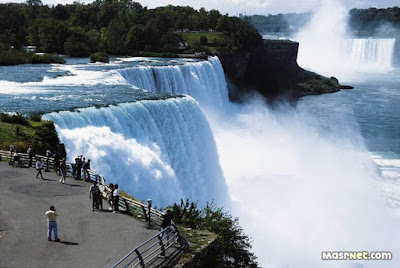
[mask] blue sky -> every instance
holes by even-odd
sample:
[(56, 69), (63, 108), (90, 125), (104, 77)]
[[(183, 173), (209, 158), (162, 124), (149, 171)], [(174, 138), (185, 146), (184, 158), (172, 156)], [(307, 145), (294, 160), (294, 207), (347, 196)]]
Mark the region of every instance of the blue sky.
[[(169, 4), (176, 5), (188, 5), (197, 8), (204, 7), (208, 10), (212, 9), (216, 9), (223, 13), (228, 13), (231, 15), (236, 15), (240, 13), (245, 13), (249, 15), (254, 14), (261, 14), (265, 15), (270, 14), (297, 12), (303, 12), (315, 9), (322, 1), (341, 1), (346, 8), (358, 7), (359, 8), (376, 7), (380, 8), (385, 7), (400, 6), (400, 0), (135, 0), (144, 6), (148, 6), (150, 8)], [(67, 3), (71, 3), (75, 0), (42, 0), (43, 3), (51, 5), (59, 3), (63, 4)], [(0, 2), (26, 2), (23, 0), (0, 0)], [(79, 2), (90, 2), (92, 1), (82, 0)]]

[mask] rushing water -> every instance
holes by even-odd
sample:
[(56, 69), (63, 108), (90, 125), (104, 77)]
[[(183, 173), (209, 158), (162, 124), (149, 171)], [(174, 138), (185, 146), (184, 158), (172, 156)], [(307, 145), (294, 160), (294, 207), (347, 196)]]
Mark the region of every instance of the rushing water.
[[(26, 65), (15, 67), (0, 67), (0, 97), (1, 109), (6, 112), (46, 112), (45, 118), (54, 120), (60, 137), (66, 145), (70, 160), (82, 153), (92, 159), (92, 167), (104, 175), (109, 182), (117, 182), (140, 199), (153, 198), (157, 205), (166, 205), (185, 197), (204, 202), (214, 199), (220, 204), (231, 206), (233, 214), (239, 216), (246, 232), (253, 237), (255, 251), (264, 267), (359, 267), (357, 263), (362, 263), (367, 267), (394, 267), (398, 262), (396, 241), (399, 237), (397, 216), (400, 203), (400, 83), (398, 70), (376, 74), (368, 73), (368, 79), (347, 81), (356, 89), (326, 95), (306, 97), (293, 107), (284, 103), (272, 111), (258, 95), (242, 105), (229, 104), (226, 84), (219, 60), (213, 57), (210, 61), (185, 60), (135, 59), (115, 59), (109, 64), (89, 64), (87, 59), (70, 59), (66, 65)], [(394, 254), (392, 262), (325, 262), (320, 261), (321, 250), (391, 250)], [(175, 94), (189, 94), (193, 97), (175, 97)]]

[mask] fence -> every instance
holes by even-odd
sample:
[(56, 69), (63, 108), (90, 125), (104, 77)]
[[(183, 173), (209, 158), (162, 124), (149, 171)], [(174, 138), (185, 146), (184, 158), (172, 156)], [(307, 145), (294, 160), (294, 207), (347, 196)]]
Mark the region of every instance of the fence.
[[(185, 238), (181, 236), (177, 228), (173, 224), (163, 230), (159, 233), (132, 250), (112, 267), (140, 267), (144, 268), (148, 264), (152, 262), (160, 256), (165, 256), (167, 251), (175, 242), (179, 242), (181, 246), (185, 249), (189, 246)], [(120, 195), (119, 201), (119, 205), (125, 213), (141, 218), (143, 217), (148, 223), (148, 227), (156, 226), (160, 226), (162, 221), (162, 213), (148, 205), (146, 205), (138, 201)], [(100, 186), (103, 195), (106, 199), (112, 191), (108, 186), (104, 177), (100, 175), (94, 170), (91, 169), (86, 172), (90, 175), (88, 179), (92, 182), (96, 181)], [(35, 155), (32, 160), (32, 165), (34, 166), (37, 158), (43, 158), (46, 169), (54, 169), (54, 158), (40, 155)], [(0, 150), (0, 161), (8, 161), (10, 165), (15, 165), (14, 159), (10, 151), (6, 151)], [(22, 153), (18, 153), (23, 166), (28, 166), (30, 160), (28, 154)], [(68, 163), (68, 170), (72, 172), (72, 165)]]
[(153, 263), (159, 256), (166, 257), (166, 251), (173, 246), (173, 245), (177, 240), (184, 249), (188, 248), (188, 243), (180, 234), (177, 228), (173, 224), (161, 231), (161, 232), (147, 240), (137, 247), (133, 249), (120, 260), (110, 268), (122, 267), (126, 268), (127, 267), (138, 267), (145, 268), (149, 264)]
[[(162, 220), (162, 214), (161, 212), (138, 201), (126, 197), (120, 196), (119, 201), (119, 206), (128, 214), (133, 215), (139, 218), (144, 218), (149, 224), (149, 226), (155, 225), (160, 227)], [(104, 197), (108, 198), (108, 195), (111, 191), (107, 185), (105, 178), (100, 175), (94, 170), (88, 170), (89, 178), (91, 182), (97, 181), (101, 187), (102, 192)], [(37, 158), (41, 158), (44, 164), (45, 170), (54, 170), (54, 158), (40, 155), (35, 155), (32, 160), (32, 166), (35, 166)], [(14, 161), (14, 156), (8, 151), (0, 150), (0, 161), (7, 161), (11, 165), (16, 166), (18, 163)], [(21, 162), (23, 167), (28, 167), (30, 159), (28, 154), (24, 153), (18, 153)], [(72, 172), (72, 165), (68, 163), (67, 168), (69, 172)]]

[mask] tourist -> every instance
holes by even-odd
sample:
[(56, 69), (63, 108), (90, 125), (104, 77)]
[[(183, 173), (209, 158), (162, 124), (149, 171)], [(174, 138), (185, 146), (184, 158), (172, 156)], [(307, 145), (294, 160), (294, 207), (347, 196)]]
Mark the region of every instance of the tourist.
[(88, 161), (83, 163), (82, 167), (85, 180), (86, 181), (90, 181), (90, 175), (88, 171), (89, 169), (90, 171), (90, 159), (88, 159)]
[(76, 179), (79, 179), (80, 181), (81, 177), (81, 173), (82, 163), (83, 165), (82, 160), (82, 155), (79, 156), (75, 159), (76, 163), (76, 171), (77, 171), (76, 175)]
[(165, 214), (163, 215), (162, 216), (163, 220), (161, 224), (161, 240), (165, 232), (166, 233), (167, 239), (166, 245), (167, 244), (168, 246), (169, 242), (170, 233), (171, 229), (170, 226), (172, 223), (173, 215), (171, 210), (169, 209), (167, 209)]
[(51, 236), (51, 232), (53, 229), (55, 241), (58, 242), (61, 240), (58, 237), (58, 229), (57, 222), (56, 220), (59, 215), (60, 214), (56, 211), (54, 206), (50, 206), (50, 210), (48, 210), (45, 214), (45, 215), (47, 218), (47, 233), (48, 241), (52, 241)]
[(56, 173), (56, 174), (61, 176), (60, 167), (60, 161), (61, 157), (57, 150), (55, 150), (53, 155), (54, 161), (54, 169)]
[(13, 167), (23, 167), (23, 163), (20, 156), (17, 151), (18, 150), (16, 150), (13, 155)]
[(33, 158), (35, 154), (34, 153), (33, 148), (32, 150), (32, 145), (29, 145), (29, 147), (27, 151), (27, 153), (29, 157), (29, 163), (28, 167), (32, 167)]
[(109, 187), (107, 193), (108, 191), (107, 195), (109, 202), (110, 207), (109, 210), (113, 210), (113, 206), (114, 194), (113, 194), (115, 189), (114, 188), (114, 184), (112, 183), (110, 183)]
[(67, 171), (66, 159), (64, 157), (61, 162), (60, 169), (61, 169), (62, 177), (60, 180), (60, 184), (61, 183), (65, 184), (66, 175)]
[(100, 189), (97, 185), (97, 182), (93, 182), (95, 183), (90, 187), (89, 194), (89, 198), (92, 199), (92, 210), (93, 212), (95, 208), (98, 209), (99, 209), (99, 201), (101, 194)]
[(38, 158), (36, 162), (36, 169), (38, 172), (36, 176), (37, 179), (40, 173), (41, 179), (44, 179), (42, 174), (42, 170), (44, 166), (45, 165), (41, 162), (41, 158)]
[(119, 198), (120, 192), (118, 188), (118, 184), (115, 184), (115, 189), (113, 193), (114, 197), (114, 203), (113, 201), (114, 207), (114, 213), (118, 212), (119, 210)]

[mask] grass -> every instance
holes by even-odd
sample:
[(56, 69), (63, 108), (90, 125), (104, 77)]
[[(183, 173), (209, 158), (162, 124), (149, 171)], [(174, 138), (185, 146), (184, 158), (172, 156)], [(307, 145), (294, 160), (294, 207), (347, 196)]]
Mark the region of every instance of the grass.
[(44, 155), (47, 149), (53, 150), (58, 149), (59, 140), (56, 132), (53, 123), (48, 121), (34, 121), (21, 115), (15, 115), (11, 116), (6, 114), (0, 113), (0, 150), (9, 150), (10, 145), (14, 145), (15, 149), (19, 152), (25, 153), (29, 147), (29, 145), (32, 145), (35, 153)]
[(200, 37), (203, 36), (207, 37), (207, 44), (202, 46), (209, 49), (211, 53), (215, 54), (217, 52), (216, 47), (216, 42), (219, 37), (221, 33), (217, 32), (206, 32), (204, 33), (182, 33), (182, 38), (189, 44), (191, 48), (194, 48), (200, 44)]

